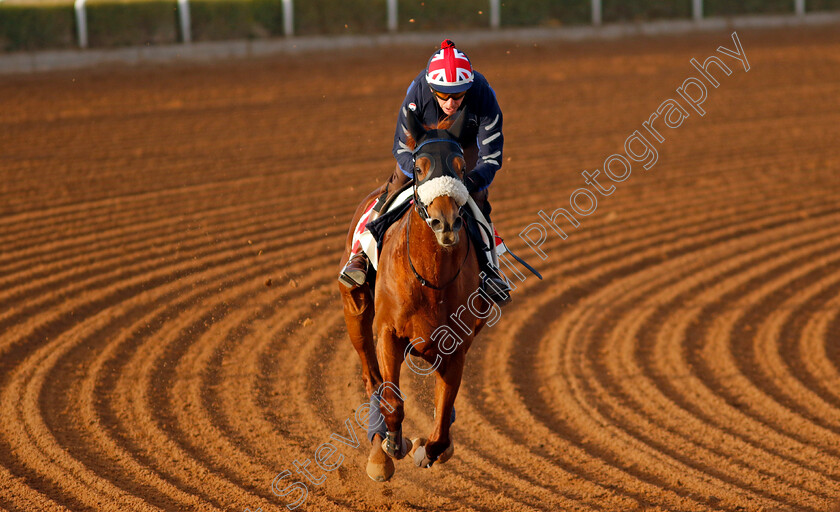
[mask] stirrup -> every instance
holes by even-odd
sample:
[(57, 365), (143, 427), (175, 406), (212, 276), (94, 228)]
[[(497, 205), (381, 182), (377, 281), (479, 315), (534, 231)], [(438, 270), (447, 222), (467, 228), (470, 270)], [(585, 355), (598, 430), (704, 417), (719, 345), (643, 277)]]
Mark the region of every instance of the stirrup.
[(489, 297), (493, 302), (500, 306), (504, 306), (512, 301), (510, 293), (512, 289), (505, 279), (492, 275), (488, 275), (482, 272), (482, 276), (481, 285), (482, 289)]

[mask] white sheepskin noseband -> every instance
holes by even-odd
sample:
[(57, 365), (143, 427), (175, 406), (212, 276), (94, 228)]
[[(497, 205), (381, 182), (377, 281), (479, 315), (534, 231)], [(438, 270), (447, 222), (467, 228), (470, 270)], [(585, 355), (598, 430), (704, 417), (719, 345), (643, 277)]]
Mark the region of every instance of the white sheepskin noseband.
[(430, 205), (434, 199), (440, 196), (449, 196), (453, 198), (459, 207), (466, 204), (469, 194), (463, 182), (451, 176), (441, 176), (431, 179), (419, 186), (417, 190), (418, 196), (424, 205)]

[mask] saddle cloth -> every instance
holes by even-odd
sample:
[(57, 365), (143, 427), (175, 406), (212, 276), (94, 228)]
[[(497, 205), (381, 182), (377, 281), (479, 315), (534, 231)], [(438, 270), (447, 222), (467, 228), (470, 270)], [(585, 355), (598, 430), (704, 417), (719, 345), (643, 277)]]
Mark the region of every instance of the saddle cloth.
[[(377, 237), (368, 228), (368, 224), (380, 218), (393, 217), (384, 228), (382, 232), (405, 213), (413, 202), (413, 188), (409, 187), (395, 197), (389, 206), (385, 211), (377, 213), (374, 208), (378, 200), (373, 201), (362, 215), (354, 231), (352, 249), (353, 254), (363, 250), (374, 269), (378, 269), (378, 259), (380, 247)], [(495, 250), (487, 250), (489, 258), (498, 269), (498, 257), (505, 253), (507, 249), (503, 240), (493, 226), (489, 223), (472, 198), (468, 197), (467, 204), (472, 215), (481, 226), (480, 231), (485, 248), (495, 247)], [(488, 238), (488, 233), (493, 233), (493, 245)]]

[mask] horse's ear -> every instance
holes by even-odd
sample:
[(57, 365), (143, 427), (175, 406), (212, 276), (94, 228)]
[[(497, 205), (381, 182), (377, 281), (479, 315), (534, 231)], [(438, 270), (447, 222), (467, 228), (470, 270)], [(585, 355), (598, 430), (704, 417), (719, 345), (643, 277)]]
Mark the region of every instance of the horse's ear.
[(452, 124), (446, 131), (456, 140), (461, 138), (462, 133), (465, 123), (466, 117), (465, 110), (460, 110), (456, 115), (456, 117)]
[(415, 112), (406, 109), (405, 114), (405, 128), (410, 136), (416, 141), (419, 142), (426, 132), (421, 122), (418, 118)]

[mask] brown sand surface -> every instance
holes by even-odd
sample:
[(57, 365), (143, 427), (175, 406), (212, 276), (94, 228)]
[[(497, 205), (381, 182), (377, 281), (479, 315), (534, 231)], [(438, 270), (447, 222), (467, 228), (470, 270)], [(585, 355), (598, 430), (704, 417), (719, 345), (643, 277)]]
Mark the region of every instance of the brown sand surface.
[[(597, 169), (690, 74), (692, 56), (702, 61), (721, 45), (732, 48), (729, 32), (584, 43), (497, 44), (464, 49), (492, 83), (505, 114), (505, 162), (491, 190), (496, 224), (511, 246), (543, 272), (546, 280), (525, 279), (499, 322), (474, 342), (456, 408), (455, 457), (426, 471), (400, 460), (393, 480), (381, 485), (366, 478), (363, 431), (356, 429), (362, 448), (342, 447), (343, 465), (310, 490), (302, 510), (335, 511), (828, 511), (840, 496), (840, 29), (834, 28), (738, 32), (752, 69), (724, 56), (734, 73), (709, 92), (705, 118), (693, 113), (679, 129), (664, 129), (657, 164), (649, 170), (635, 168), (564, 241), (550, 231), (543, 262), (516, 235), (545, 211), (568, 206), (569, 193), (585, 185), (580, 172)], [(290, 500), (271, 492), (275, 476), (303, 462), (334, 432), (346, 434), (345, 422), (365, 400), (357, 356), (346, 338), (335, 277), (346, 230), (356, 202), (389, 175), (395, 115), (406, 87), (433, 49), (412, 47), (300, 55), (219, 64), (100, 69), (0, 78), (0, 511), (281, 511)], [(431, 380), (404, 373), (408, 436), (427, 435), (432, 425)]]

